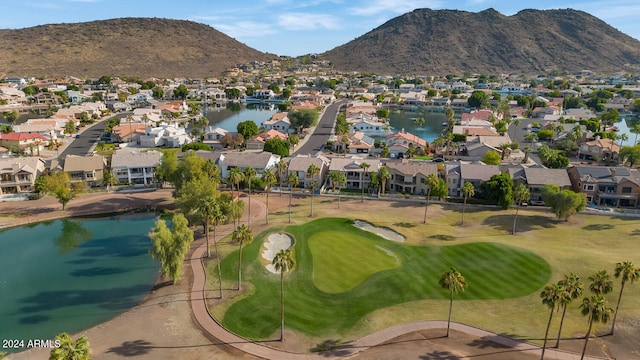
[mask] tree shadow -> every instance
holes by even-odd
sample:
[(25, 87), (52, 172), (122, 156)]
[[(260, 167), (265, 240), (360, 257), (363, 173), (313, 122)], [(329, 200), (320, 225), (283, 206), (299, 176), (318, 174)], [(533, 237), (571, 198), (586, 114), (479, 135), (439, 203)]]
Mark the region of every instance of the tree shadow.
[(493, 349), (506, 349), (512, 347), (502, 344), (500, 344), (494, 340), (500, 336), (485, 336), (479, 339), (475, 339), (471, 342), (466, 345), (472, 347), (476, 347), (480, 349), (492, 348)]
[[(534, 215), (519, 215), (518, 218), (516, 227), (518, 232), (523, 232), (532, 231), (541, 228), (549, 229), (556, 227), (557, 221), (553, 220), (546, 216)], [(482, 223), (483, 225), (490, 226), (496, 229), (511, 232), (513, 227), (514, 214), (494, 215), (486, 218)]]
[(397, 222), (392, 225), (394, 225), (399, 227), (408, 228), (412, 228), (418, 226), (414, 223), (406, 222)]
[(452, 241), (456, 239), (456, 237), (450, 235), (440, 234), (436, 234), (428, 237), (428, 238), (433, 239), (444, 241)]
[(594, 231), (603, 230), (610, 230), (614, 228), (614, 225), (608, 224), (590, 224), (592, 225), (588, 225), (581, 228), (584, 230)]
[(352, 351), (351, 352), (352, 346), (347, 342), (343, 342), (339, 339), (335, 340), (329, 339), (318, 344), (314, 347), (309, 350), (313, 353), (319, 353), (325, 357), (342, 357), (346, 356), (351, 355)]
[(636, 229), (631, 232), (631, 236), (640, 236), (640, 229)]
[(419, 359), (424, 360), (459, 360), (463, 358), (461, 357), (460, 357), (448, 351), (435, 351), (428, 353), (419, 357)]
[(23, 317), (18, 320), (22, 324), (34, 325), (37, 324), (50, 320), (50, 316), (39, 314), (41, 315), (35, 315)]
[(108, 267), (92, 267), (94, 268), (82, 269), (78, 269), (71, 272), (70, 275), (77, 277), (87, 277), (104, 276), (122, 273), (128, 271), (122, 268)]
[(120, 356), (129, 357), (140, 356), (149, 353), (153, 347), (151, 342), (144, 340), (137, 340), (133, 341), (128, 341), (123, 343), (119, 346), (110, 348), (106, 353), (114, 353)]

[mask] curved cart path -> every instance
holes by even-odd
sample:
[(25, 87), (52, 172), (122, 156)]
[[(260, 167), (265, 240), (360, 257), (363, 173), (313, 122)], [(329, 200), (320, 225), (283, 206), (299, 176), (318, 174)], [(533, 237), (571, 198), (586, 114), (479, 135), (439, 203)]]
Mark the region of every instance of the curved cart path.
[[(212, 337), (243, 352), (265, 359), (275, 359), (279, 360), (298, 359), (308, 360), (315, 359), (325, 359), (329, 357), (338, 357), (347, 358), (372, 347), (381, 345), (397, 337), (418, 331), (436, 329), (442, 329), (445, 333), (447, 325), (447, 321), (421, 321), (403, 324), (384, 329), (354, 341), (340, 349), (340, 355), (294, 353), (274, 348), (254, 342), (237, 335), (226, 329), (211, 316), (207, 307), (205, 284), (206, 284), (206, 277), (203, 259), (206, 257), (206, 241), (194, 251), (189, 261), (193, 272), (193, 281), (190, 301), (194, 317), (203, 330)], [(458, 323), (452, 322), (451, 329), (458, 331), (511, 348), (519, 352), (540, 356), (542, 351), (539, 346), (519, 341), (477, 328)], [(575, 360), (580, 359), (580, 354), (571, 353), (554, 349), (546, 349), (544, 358), (562, 360)], [(267, 208), (262, 201), (252, 198), (252, 224), (264, 217)], [(231, 234), (231, 229), (227, 227), (219, 230), (220, 238)], [(597, 360), (603, 358), (585, 356), (585, 359)], [(259, 207), (259, 211), (255, 211), (255, 207)]]

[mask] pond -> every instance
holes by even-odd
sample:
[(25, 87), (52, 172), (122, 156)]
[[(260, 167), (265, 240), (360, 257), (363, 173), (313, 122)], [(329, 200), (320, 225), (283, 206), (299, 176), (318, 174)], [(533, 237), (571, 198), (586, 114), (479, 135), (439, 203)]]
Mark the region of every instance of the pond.
[(156, 218), (155, 214), (147, 213), (114, 216), (105, 218), (72, 218), (33, 224), (0, 231), (0, 316), (0, 339), (14, 339), (27, 341), (31, 339), (52, 339), (61, 332), (75, 333), (104, 322), (126, 311), (139, 303), (152, 288), (158, 274), (159, 265), (149, 256), (150, 240), (147, 236)]
[[(407, 132), (417, 136), (422, 139), (430, 143), (435, 139), (439, 137), (443, 129), (442, 123), (446, 121), (446, 115), (443, 113), (439, 113), (416, 110), (416, 111), (395, 110), (390, 112), (389, 117), (389, 122), (395, 132), (401, 131), (403, 129)], [(425, 122), (422, 126), (415, 125), (414, 120), (419, 117), (425, 118)]]
[(252, 120), (260, 127), (263, 122), (269, 120), (273, 114), (277, 112), (277, 107), (267, 104), (249, 104), (245, 105), (235, 104), (231, 103), (224, 107), (214, 108), (208, 108), (205, 115), (209, 122), (209, 126), (218, 127), (231, 132), (236, 132), (238, 124), (243, 121)]

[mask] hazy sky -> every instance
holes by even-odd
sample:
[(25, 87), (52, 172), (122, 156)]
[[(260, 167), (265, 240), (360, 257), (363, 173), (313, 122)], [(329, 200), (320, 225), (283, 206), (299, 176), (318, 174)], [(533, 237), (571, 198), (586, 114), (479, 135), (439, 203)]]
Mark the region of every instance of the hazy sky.
[[(190, 20), (209, 25), (218, 30), (257, 50), (283, 55), (297, 56), (309, 53), (320, 53), (352, 40), (381, 25), (388, 20), (418, 8), (463, 10), (477, 12), (491, 7), (506, 15), (512, 15), (525, 8), (522, 1), (508, 0), (465, 0), (455, 1), (433, 0), (263, 0), (259, 1), (197, 0), (163, 1), (127, 0), (36, 0), (18, 1), (0, 0), (0, 29), (15, 29), (55, 23), (70, 23), (126, 17), (151, 17)], [(571, 8), (584, 11), (598, 17), (619, 30), (640, 40), (640, 0), (585, 0), (581, 1), (539, 0), (528, 3), (537, 9)]]

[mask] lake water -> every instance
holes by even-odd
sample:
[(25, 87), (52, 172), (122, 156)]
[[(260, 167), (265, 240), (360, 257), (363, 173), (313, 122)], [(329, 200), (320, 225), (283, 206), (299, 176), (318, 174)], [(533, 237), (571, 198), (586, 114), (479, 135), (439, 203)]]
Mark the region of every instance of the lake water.
[[(389, 115), (389, 120), (394, 132), (402, 131), (403, 127), (406, 132), (413, 134), (430, 143), (440, 135), (443, 128), (441, 123), (446, 122), (446, 115), (443, 113), (435, 113), (423, 111), (392, 110)], [(415, 124), (413, 120), (419, 117), (425, 118), (425, 122), (420, 128)]]
[(0, 335), (0, 339), (52, 339), (61, 332), (75, 333), (111, 319), (138, 304), (151, 289), (157, 277), (159, 266), (149, 255), (150, 239), (146, 236), (156, 219), (155, 214), (131, 214), (105, 218), (87, 219), (71, 218), (7, 229), (0, 232)]
[(273, 114), (277, 112), (277, 107), (260, 104), (250, 104), (246, 105), (230, 104), (227, 107), (215, 108), (209, 107), (206, 112), (206, 116), (209, 121), (209, 126), (218, 127), (231, 132), (236, 132), (238, 124), (243, 121), (252, 120), (260, 127), (263, 122), (269, 120)]

